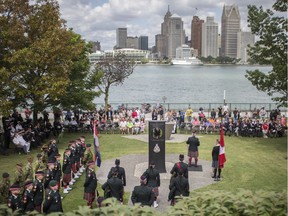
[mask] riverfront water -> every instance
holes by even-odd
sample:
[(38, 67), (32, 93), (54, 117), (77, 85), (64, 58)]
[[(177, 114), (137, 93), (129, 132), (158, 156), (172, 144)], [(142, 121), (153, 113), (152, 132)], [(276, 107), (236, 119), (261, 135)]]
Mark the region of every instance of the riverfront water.
[[(163, 103), (162, 97), (165, 96), (167, 98), (166, 103), (223, 103), (223, 91), (226, 90), (226, 101), (230, 103), (268, 103), (272, 102), (271, 98), (265, 93), (259, 91), (245, 78), (246, 70), (253, 70), (258, 69), (264, 72), (271, 70), (271, 67), (254, 66), (205, 66), (196, 66), (156, 65), (140, 65), (135, 68), (134, 72), (129, 78), (125, 80), (122, 86), (111, 87), (109, 98), (109, 103)], [(96, 98), (94, 102), (103, 103), (103, 96)]]

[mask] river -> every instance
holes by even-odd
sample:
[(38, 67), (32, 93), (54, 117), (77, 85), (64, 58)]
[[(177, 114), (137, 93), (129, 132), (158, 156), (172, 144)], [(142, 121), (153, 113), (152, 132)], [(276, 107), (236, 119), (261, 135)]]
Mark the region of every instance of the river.
[[(125, 80), (123, 85), (110, 87), (109, 103), (163, 103), (162, 97), (166, 97), (166, 103), (218, 103), (223, 101), (224, 89), (226, 93), (225, 96), (227, 102), (232, 103), (268, 103), (272, 102), (271, 98), (266, 93), (258, 91), (245, 77), (246, 70), (253, 70), (258, 69), (264, 72), (268, 72), (272, 68), (267, 66), (227, 65), (222, 66), (216, 65), (193, 66), (161, 65), (140, 65), (135, 68), (133, 73), (129, 78)], [(103, 95), (95, 100), (96, 103), (104, 103)]]

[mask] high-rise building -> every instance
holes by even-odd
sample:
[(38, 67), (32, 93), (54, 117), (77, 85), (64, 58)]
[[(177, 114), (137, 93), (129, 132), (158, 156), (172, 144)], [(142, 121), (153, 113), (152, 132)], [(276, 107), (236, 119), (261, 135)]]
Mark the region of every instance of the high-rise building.
[(139, 40), (137, 36), (135, 37), (131, 37), (129, 36), (127, 37), (126, 48), (132, 48), (137, 49), (139, 48), (138, 44), (139, 44), (138, 40)]
[(95, 41), (97, 42), (92, 42), (93, 47), (92, 48), (93, 53), (94, 52), (102, 50), (101, 49), (101, 45), (99, 41)]
[(185, 32), (183, 28), (183, 23), (181, 18), (171, 14), (171, 13), (168, 5), (168, 10), (166, 14), (165, 13), (164, 21), (161, 25), (161, 37), (160, 35), (156, 35), (156, 43), (157, 51), (159, 51), (158, 55), (159, 55), (160, 58), (167, 57), (171, 59), (176, 57), (176, 48), (180, 46), (185, 43)]
[(239, 11), (238, 6), (234, 5), (230, 6), (226, 6), (224, 5), (222, 14), (221, 23), (221, 51), (220, 55), (223, 56), (227, 56), (232, 58), (236, 58), (237, 56), (237, 34), (240, 30), (240, 15)]
[(250, 32), (245, 32), (239, 31), (237, 34), (237, 59), (241, 59), (240, 62), (241, 63), (245, 64), (248, 63), (248, 59), (249, 57), (247, 53), (248, 45), (253, 46), (255, 42), (255, 35)]
[(127, 28), (117, 28), (116, 33), (116, 48), (126, 48), (127, 46)]
[(148, 36), (140, 36), (138, 40), (138, 48), (142, 50), (148, 50)]
[(202, 45), (201, 49), (202, 53), (202, 56), (205, 57), (211, 56), (215, 58), (218, 56), (218, 23), (214, 22), (214, 17), (207, 17), (206, 23), (203, 23), (202, 26)]
[(197, 16), (193, 16), (193, 18), (191, 24), (191, 47), (198, 50), (198, 55), (201, 56), (202, 56), (202, 49), (201, 51), (202, 43), (202, 25), (204, 22), (204, 20), (202, 20)]

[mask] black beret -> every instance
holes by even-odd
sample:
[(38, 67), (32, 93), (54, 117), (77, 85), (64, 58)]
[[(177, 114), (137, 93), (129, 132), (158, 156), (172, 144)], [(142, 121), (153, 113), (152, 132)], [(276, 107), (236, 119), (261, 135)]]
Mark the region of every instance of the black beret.
[(91, 144), (86, 144), (86, 147), (91, 147)]
[(34, 174), (39, 175), (44, 175), (44, 172), (40, 170), (39, 170)]
[(33, 181), (30, 180), (25, 182), (25, 186), (27, 186), (33, 184)]

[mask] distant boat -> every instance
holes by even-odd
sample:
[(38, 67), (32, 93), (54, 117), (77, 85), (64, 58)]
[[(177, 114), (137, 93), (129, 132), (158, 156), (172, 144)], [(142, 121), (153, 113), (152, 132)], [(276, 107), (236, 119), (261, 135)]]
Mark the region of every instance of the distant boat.
[(192, 65), (196, 66), (203, 65), (203, 64), (198, 58), (194, 57), (187, 57), (189, 58), (177, 59), (172, 59), (171, 64), (174, 65)]

